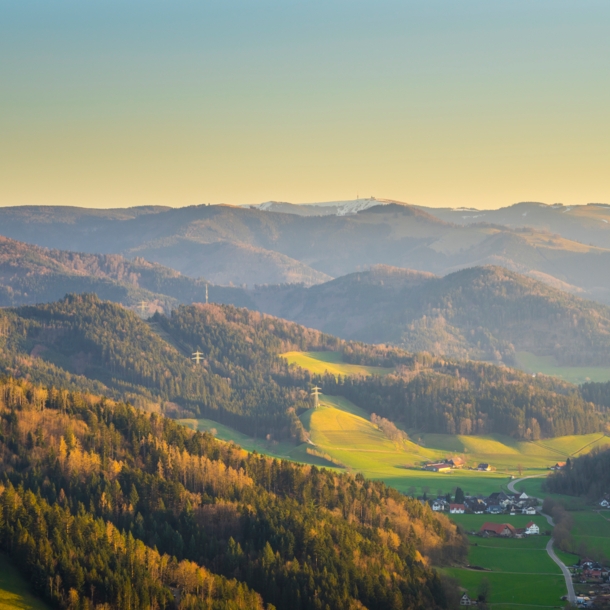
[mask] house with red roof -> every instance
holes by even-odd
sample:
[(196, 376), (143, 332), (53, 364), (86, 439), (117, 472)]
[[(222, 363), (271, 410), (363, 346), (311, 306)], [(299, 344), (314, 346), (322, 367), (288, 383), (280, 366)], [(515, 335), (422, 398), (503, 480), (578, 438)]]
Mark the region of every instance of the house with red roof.
[(540, 534), (540, 531), (539, 526), (532, 521), (531, 521), (526, 525), (525, 532), (523, 532), (527, 535), (536, 535)]
[(510, 537), (514, 537), (517, 533), (515, 528), (510, 524), (504, 523), (502, 524), (498, 523), (486, 522), (480, 527), (479, 534), (483, 536), (491, 536)]

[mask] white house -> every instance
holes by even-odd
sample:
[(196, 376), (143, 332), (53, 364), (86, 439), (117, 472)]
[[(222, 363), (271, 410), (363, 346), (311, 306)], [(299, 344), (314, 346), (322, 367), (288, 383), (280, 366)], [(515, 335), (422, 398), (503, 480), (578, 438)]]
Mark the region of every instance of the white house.
[(453, 514), (464, 514), (465, 510), (465, 505), (463, 504), (450, 504), (450, 513)]
[(432, 504), (432, 510), (437, 512), (446, 510), (445, 509), (445, 502), (444, 500), (436, 499)]
[(605, 499), (600, 502), (600, 506), (606, 508), (610, 507), (610, 502), (607, 502), (609, 501)]
[(525, 530), (525, 534), (528, 535), (535, 535), (540, 534), (540, 530), (538, 525), (533, 522), (530, 521), (526, 526)]
[(468, 595), (465, 593), (464, 593), (460, 601), (460, 605), (463, 606), (471, 606), (472, 604), (472, 602)]
[(529, 515), (535, 515), (536, 513), (536, 508), (534, 507), (527, 507), (522, 509), (522, 514)]

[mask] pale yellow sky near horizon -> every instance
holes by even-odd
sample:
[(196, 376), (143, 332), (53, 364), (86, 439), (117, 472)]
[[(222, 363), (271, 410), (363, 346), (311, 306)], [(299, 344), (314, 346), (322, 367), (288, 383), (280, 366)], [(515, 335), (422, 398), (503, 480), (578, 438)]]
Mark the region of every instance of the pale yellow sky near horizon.
[(610, 202), (610, 85), (610, 2), (555, 0), (454, 3), (448, 0), (382, 0), (374, 5), (363, 0), (338, 0), (283, 3), (276, 0), (195, 2), (191, 0), (81, 3), (74, 0), (15, 2), (0, 1), (0, 205), (66, 205), (105, 208), (151, 205), (185, 206), (203, 203), (253, 204), (271, 200), (299, 203), (345, 200), (372, 196), (425, 206), (494, 209), (522, 201), (575, 204)]

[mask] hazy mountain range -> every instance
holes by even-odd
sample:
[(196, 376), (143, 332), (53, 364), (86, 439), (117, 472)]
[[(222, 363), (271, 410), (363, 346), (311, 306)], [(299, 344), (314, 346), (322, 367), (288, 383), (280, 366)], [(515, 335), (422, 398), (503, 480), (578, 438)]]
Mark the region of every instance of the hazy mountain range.
[[(0, 209), (0, 232), (9, 237), (43, 246), (92, 253), (121, 254), (129, 258), (140, 257), (172, 268), (192, 277), (204, 277), (217, 284), (245, 285), (292, 283), (316, 284), (379, 264), (445, 275), (467, 266), (496, 265), (542, 280), (550, 285), (605, 302), (610, 302), (610, 247), (593, 246), (536, 228), (510, 227), (487, 223), (461, 224), (444, 220), (421, 208), (392, 202), (375, 205), (376, 199), (357, 205), (366, 208), (354, 213), (310, 216), (233, 206), (195, 206), (177, 209), (152, 207), (123, 210), (90, 210), (78, 208), (26, 207)], [(602, 205), (592, 209), (606, 211)], [(578, 215), (575, 224), (584, 222)]]
[[(461, 270), (442, 277), (427, 273), (386, 266), (377, 266), (369, 270), (354, 273), (314, 286), (287, 284), (248, 289), (208, 284), (209, 301), (245, 307), (278, 316), (343, 338), (374, 343), (391, 343), (413, 352), (426, 351), (434, 354), (515, 364), (515, 352), (525, 351), (540, 356), (553, 356), (557, 362), (567, 365), (610, 365), (610, 307), (577, 297), (501, 267), (478, 267)], [(178, 305), (205, 301), (207, 279), (190, 278), (172, 269), (138, 258), (131, 262), (120, 255), (86, 254), (46, 249), (0, 237), (0, 307), (55, 301), (68, 293), (94, 292), (101, 297), (135, 309), (144, 301), (144, 314), (149, 315), (157, 311), (166, 313)]]

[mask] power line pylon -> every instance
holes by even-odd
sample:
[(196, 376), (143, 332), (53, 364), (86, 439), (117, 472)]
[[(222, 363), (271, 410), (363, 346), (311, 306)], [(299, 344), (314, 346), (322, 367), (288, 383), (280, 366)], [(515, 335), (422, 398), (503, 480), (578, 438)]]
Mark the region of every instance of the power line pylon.
[(322, 392), (321, 393), (321, 388), (314, 386), (314, 388), (312, 388), (311, 394), (314, 398), (314, 409), (317, 409), (319, 406), (319, 396)]
[(139, 308), (143, 315), (148, 307), (148, 303), (145, 301), (141, 301), (138, 307), (140, 307)]
[(191, 359), (195, 361), (196, 364), (199, 364), (203, 359), (204, 354), (198, 350), (197, 351), (193, 353)]

